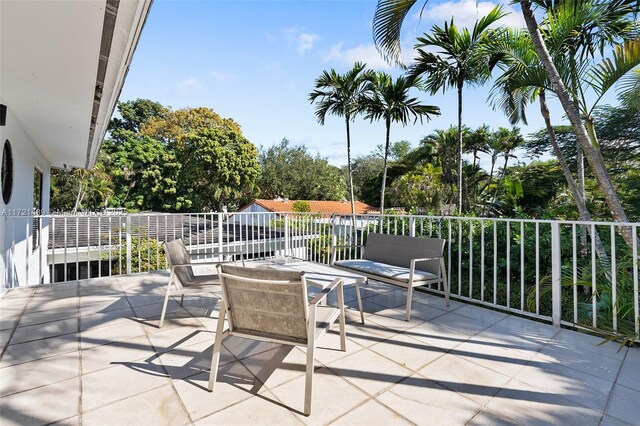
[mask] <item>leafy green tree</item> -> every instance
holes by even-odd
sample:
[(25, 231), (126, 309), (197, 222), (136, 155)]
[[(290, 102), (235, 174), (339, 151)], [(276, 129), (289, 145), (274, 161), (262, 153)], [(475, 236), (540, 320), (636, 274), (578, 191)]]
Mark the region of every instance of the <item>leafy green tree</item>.
[(203, 128), (179, 137), (180, 143), (176, 150), (176, 159), (182, 166), (179, 173), (177, 186), (178, 192), (191, 202), (190, 209), (197, 211), (219, 211), (225, 204), (235, 208), (241, 203), (247, 202), (254, 190), (256, 182), (260, 172), (257, 148), (240, 133), (230, 126), (216, 128)]
[[(462, 194), (463, 186), (463, 138), (462, 131), (463, 89), (465, 84), (483, 84), (490, 77), (493, 58), (490, 52), (491, 41), (498, 30), (493, 30), (489, 28), (505, 15), (501, 6), (497, 6), (485, 16), (476, 21), (472, 30), (465, 28), (460, 30), (455, 26), (453, 17), (448, 25), (445, 21), (444, 28), (436, 25), (432, 28), (431, 33), (417, 39), (416, 49), (418, 55), (409, 70), (409, 75), (414, 78), (425, 75), (425, 89), (434, 94), (449, 87), (456, 88), (458, 99), (458, 210), (462, 213), (463, 205), (463, 198)], [(431, 46), (437, 48), (439, 53), (430, 52)]]
[(401, 76), (395, 79), (383, 72), (367, 74), (369, 93), (365, 94), (363, 107), (365, 114), (365, 119), (374, 120), (385, 120), (386, 136), (383, 157), (383, 167), (380, 202), (381, 214), (384, 214), (385, 200), (385, 192), (387, 180), (387, 165), (390, 148), (390, 130), (392, 121), (405, 126), (413, 119), (414, 125), (419, 119), (422, 124), (424, 118), (429, 120), (431, 115), (440, 115), (440, 109), (435, 106), (422, 104), (418, 99), (409, 95), (409, 90), (419, 85), (419, 80), (411, 79)]
[(328, 160), (319, 155), (313, 156), (304, 145), (293, 147), (285, 137), (279, 144), (260, 151), (259, 160), (261, 171), (257, 184), (259, 188), (260, 197), (271, 199), (279, 196), (291, 199), (314, 200), (342, 200), (346, 194), (346, 183), (339, 168), (329, 164)]
[(412, 208), (419, 208), (428, 211), (434, 211), (438, 212), (442, 203), (442, 184), (439, 179), (442, 173), (441, 168), (428, 163), (404, 175), (395, 180), (392, 184), (392, 193), (394, 197), (402, 206)]
[(316, 104), (315, 114), (319, 123), (323, 125), (328, 114), (343, 117), (345, 121), (346, 131), (347, 153), (348, 182), (352, 214), (353, 227), (355, 231), (355, 204), (352, 173), (351, 154), (350, 123), (358, 113), (362, 112), (362, 99), (368, 88), (365, 77), (365, 64), (356, 62), (351, 70), (341, 75), (333, 69), (324, 72), (316, 79), (314, 91), (309, 94), (309, 102)]
[(163, 118), (170, 110), (159, 103), (148, 99), (137, 99), (129, 101), (119, 102), (117, 107), (120, 117), (114, 117), (109, 124), (109, 131), (113, 134), (123, 130), (138, 133), (142, 125), (155, 118)]

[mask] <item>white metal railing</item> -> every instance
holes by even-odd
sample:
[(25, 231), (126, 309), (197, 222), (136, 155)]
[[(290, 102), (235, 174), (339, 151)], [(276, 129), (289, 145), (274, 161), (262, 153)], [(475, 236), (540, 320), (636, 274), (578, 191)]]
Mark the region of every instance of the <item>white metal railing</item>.
[[(277, 256), (290, 256), (327, 263), (331, 261), (332, 246), (347, 244), (362, 245), (370, 231), (418, 237), (433, 237), (446, 239), (445, 259), (453, 296), (459, 299), (551, 322), (555, 325), (578, 325), (613, 332), (639, 332), (638, 313), (638, 223), (593, 222), (408, 215), (360, 215), (355, 218), (355, 229), (351, 215), (321, 215), (306, 213), (209, 213), (180, 214), (157, 213), (122, 215), (88, 215), (4, 216), (4, 240), (1, 275), (3, 288), (152, 271), (166, 268), (161, 242), (182, 238), (195, 259), (217, 260), (221, 251), (235, 251), (249, 258)], [(363, 253), (359, 250), (338, 250), (337, 259), (357, 258)], [(630, 248), (620, 236), (621, 227), (631, 228), (634, 244)], [(33, 231), (38, 228), (42, 230), (38, 245), (34, 247)], [(596, 247), (597, 239), (591, 237), (597, 232), (604, 248)], [(430, 291), (441, 292), (441, 287)]]

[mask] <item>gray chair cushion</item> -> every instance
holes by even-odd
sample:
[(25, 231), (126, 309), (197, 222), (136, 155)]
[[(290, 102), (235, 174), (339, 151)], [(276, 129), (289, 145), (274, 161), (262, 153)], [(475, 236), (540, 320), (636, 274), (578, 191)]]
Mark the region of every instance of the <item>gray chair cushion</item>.
[[(410, 272), (409, 268), (401, 267), (368, 260), (343, 260), (335, 262), (335, 265), (346, 268), (403, 282), (408, 283)], [(414, 282), (438, 279), (438, 276), (429, 272), (418, 270), (414, 270)]]

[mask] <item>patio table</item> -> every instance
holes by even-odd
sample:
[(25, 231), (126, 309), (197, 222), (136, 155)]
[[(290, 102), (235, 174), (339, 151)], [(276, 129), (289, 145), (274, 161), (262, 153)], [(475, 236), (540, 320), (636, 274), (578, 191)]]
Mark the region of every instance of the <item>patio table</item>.
[(277, 257), (272, 258), (247, 261), (245, 266), (256, 267), (264, 267), (272, 269), (291, 270), (305, 272), (305, 279), (309, 284), (322, 290), (332, 283), (335, 278), (344, 278), (344, 285), (355, 284), (356, 296), (362, 325), (364, 322), (364, 316), (360, 291), (360, 284), (367, 282), (367, 277), (351, 272), (336, 268), (326, 264), (289, 257)]

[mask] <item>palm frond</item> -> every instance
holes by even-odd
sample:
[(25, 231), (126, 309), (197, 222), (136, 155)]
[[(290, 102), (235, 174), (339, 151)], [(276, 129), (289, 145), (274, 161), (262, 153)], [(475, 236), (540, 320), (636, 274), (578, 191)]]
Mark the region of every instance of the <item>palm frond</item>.
[[(373, 22), (373, 34), (374, 42), (378, 50), (385, 60), (391, 63), (402, 64), (401, 57), (400, 34), (403, 22), (410, 10), (418, 0), (378, 0)], [(428, 0), (424, 0), (426, 4)]]
[(611, 58), (605, 58), (598, 64), (594, 65), (588, 74), (590, 78), (589, 84), (598, 96), (601, 97), (615, 84), (630, 71), (640, 64), (640, 37), (633, 40), (629, 40), (614, 47), (613, 53)]

